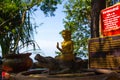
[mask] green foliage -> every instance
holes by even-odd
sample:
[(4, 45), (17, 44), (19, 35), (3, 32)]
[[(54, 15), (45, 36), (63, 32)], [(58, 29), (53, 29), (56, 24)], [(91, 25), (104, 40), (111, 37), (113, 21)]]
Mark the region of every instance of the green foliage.
[[(74, 42), (74, 48), (75, 48), (74, 52), (78, 54), (76, 55), (82, 56), (80, 57), (84, 56), (84, 57), (88, 56), (88, 40), (90, 37), (90, 33), (91, 17), (91, 0), (67, 0), (64, 6), (65, 10), (64, 12), (66, 13), (66, 18), (65, 16), (64, 22), (65, 26), (64, 24), (65, 29), (71, 30), (72, 34), (72, 38)], [(106, 6), (110, 6), (113, 5), (114, 1), (115, 0), (105, 0), (106, 2)]]
[(106, 0), (106, 7), (112, 6), (114, 4), (120, 1), (118, 0)]
[(50, 11), (50, 15), (53, 16), (54, 16), (53, 12), (58, 8), (56, 7), (58, 3), (61, 3), (61, 0), (45, 0), (39, 5), (41, 5), (40, 9), (45, 12), (44, 13), (45, 15), (46, 13), (48, 17), (48, 15), (47, 12)]
[(33, 33), (36, 28), (36, 25), (33, 25), (31, 22), (31, 18), (30, 18), (31, 16), (30, 15), (35, 12), (38, 6), (42, 11), (43, 11), (45, 15), (50, 16), (48, 15), (52, 16), (54, 15), (54, 11), (58, 8), (56, 7), (60, 2), (60, 0), (0, 0), (0, 45), (2, 50), (2, 54), (4, 57), (4, 55), (9, 53), (10, 52), (14, 52), (14, 53), (18, 52), (19, 54), (18, 47), (19, 43), (24, 45), (24, 43), (28, 42), (28, 45), (30, 41), (33, 40)]
[(86, 57), (88, 54), (88, 39), (90, 36), (90, 18), (91, 4), (91, 0), (70, 0), (66, 2), (64, 6), (66, 15), (65, 20), (64, 18), (65, 29), (71, 30), (72, 34), (72, 38), (74, 42), (74, 49), (75, 47), (74, 52), (76, 53), (80, 56), (82, 56)]

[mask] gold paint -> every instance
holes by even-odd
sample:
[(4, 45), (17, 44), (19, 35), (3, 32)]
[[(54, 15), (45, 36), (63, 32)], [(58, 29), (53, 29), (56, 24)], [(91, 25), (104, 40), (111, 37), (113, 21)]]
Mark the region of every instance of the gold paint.
[(71, 32), (67, 30), (63, 30), (62, 32), (62, 36), (64, 40), (61, 44), (61, 46), (62, 48), (59, 47), (59, 43), (57, 41), (57, 46), (56, 46), (59, 51), (61, 51), (61, 53), (62, 53), (59, 57), (60, 60), (71, 61), (69, 60), (74, 60), (74, 56), (73, 52), (74, 48), (73, 45), (73, 41), (71, 39)]

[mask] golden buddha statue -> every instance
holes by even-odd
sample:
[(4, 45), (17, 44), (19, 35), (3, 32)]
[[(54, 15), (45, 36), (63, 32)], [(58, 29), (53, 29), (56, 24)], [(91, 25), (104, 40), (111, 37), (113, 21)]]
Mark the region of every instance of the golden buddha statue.
[(61, 44), (61, 46), (62, 48), (59, 47), (59, 43), (57, 41), (57, 49), (62, 53), (59, 57), (60, 60), (69, 61), (70, 61), (74, 60), (74, 56), (73, 52), (74, 48), (73, 45), (73, 41), (71, 39), (71, 32), (67, 30), (63, 30), (62, 32), (62, 36), (64, 40)]

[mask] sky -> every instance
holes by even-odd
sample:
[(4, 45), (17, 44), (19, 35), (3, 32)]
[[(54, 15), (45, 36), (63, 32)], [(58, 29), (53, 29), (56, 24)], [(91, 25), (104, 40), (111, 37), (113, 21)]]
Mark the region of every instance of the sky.
[[(53, 17), (46, 17), (42, 11), (38, 10), (35, 12), (33, 18), (34, 16), (34, 21), (35, 21), (37, 25), (39, 25), (39, 27), (35, 30), (37, 30), (37, 34), (34, 34), (34, 38), (38, 45), (40, 46), (41, 52), (40, 54), (44, 56), (49, 56), (54, 57), (56, 56), (55, 51), (58, 51), (56, 47), (56, 43), (59, 42), (60, 44), (63, 40), (63, 39), (59, 33), (61, 31), (64, 29), (63, 18), (65, 18), (65, 13), (63, 11), (63, 5), (58, 5), (58, 9), (54, 12), (55, 14), (55, 16)], [(34, 56), (36, 55), (32, 55), (32, 59)], [(39, 24), (43, 23), (42, 25)]]
[[(34, 38), (35, 42), (39, 45), (40, 49), (41, 49), (39, 54), (41, 54), (43, 56), (49, 56), (54, 57), (56, 56), (55, 51), (59, 51), (58, 50), (56, 47), (57, 42), (61, 43), (63, 40), (62, 36), (59, 34), (61, 30), (62, 31), (64, 28), (63, 20), (65, 17), (65, 13), (63, 11), (63, 5), (59, 5), (56, 7), (58, 7), (54, 13), (56, 15), (52, 17), (46, 17), (44, 14), (41, 10), (37, 10), (32, 16), (33, 24), (34, 22), (39, 26), (36, 30), (37, 32), (38, 33), (34, 34)], [(33, 53), (31, 56), (31, 57), (34, 61), (34, 56), (37, 55)], [(26, 49), (21, 49), (20, 52), (21, 53), (26, 51)], [(42, 25), (40, 24), (43, 23)]]

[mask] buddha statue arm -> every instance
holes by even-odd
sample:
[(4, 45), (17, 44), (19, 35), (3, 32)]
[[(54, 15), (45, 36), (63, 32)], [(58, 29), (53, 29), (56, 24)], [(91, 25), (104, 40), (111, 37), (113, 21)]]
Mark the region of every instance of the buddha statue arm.
[[(56, 46), (59, 51), (64, 54), (69, 54), (73, 53), (73, 42), (71, 40), (70, 42), (66, 42), (67, 44), (67, 46), (63, 48), (64, 47), (60, 48), (59, 45), (58, 41), (57, 43), (57, 46)], [(64, 45), (64, 43), (61, 44)]]
[(59, 47), (59, 43), (57, 41), (57, 46), (56, 46), (59, 51), (62, 52), (63, 52), (61, 48)]

